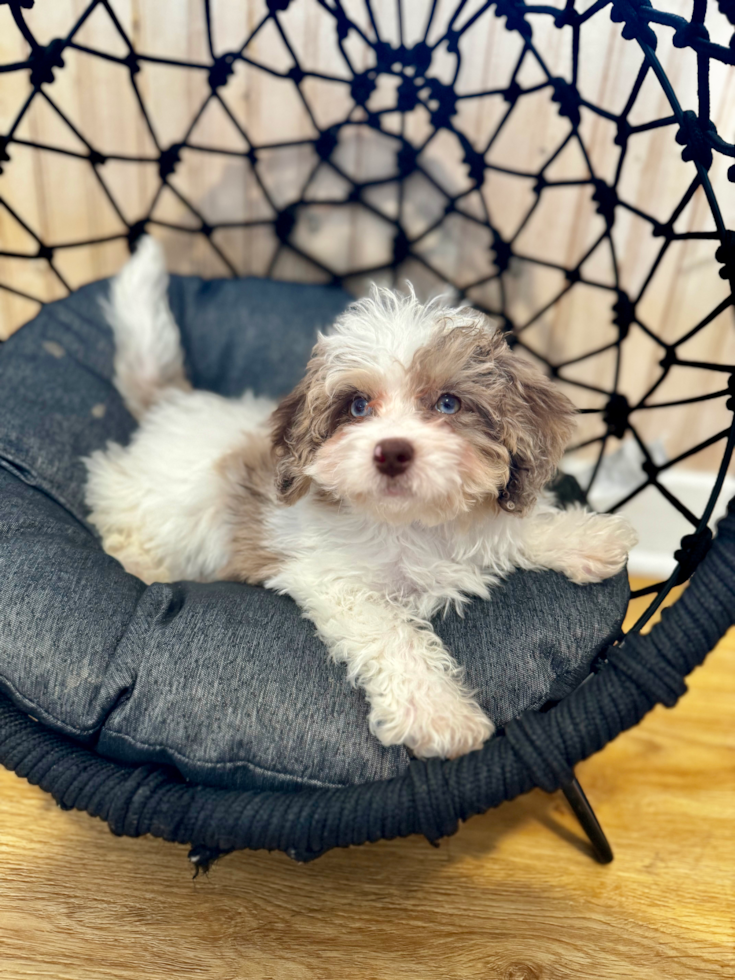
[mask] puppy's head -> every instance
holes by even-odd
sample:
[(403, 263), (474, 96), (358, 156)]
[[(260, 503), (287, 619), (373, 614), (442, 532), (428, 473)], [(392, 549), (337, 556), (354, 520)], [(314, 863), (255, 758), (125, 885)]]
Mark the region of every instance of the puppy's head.
[(570, 401), (526, 361), (513, 354), (499, 331), (481, 314), (469, 308), (448, 310), (435, 303), (420, 305), (415, 298), (375, 289), (369, 298), (356, 302), (337, 321), (331, 333), (318, 339), (303, 382), (280, 404), (272, 419), (278, 495), (285, 504), (294, 503), (314, 484), (326, 500), (343, 501), (381, 521), (397, 525), (417, 521), (429, 525), (440, 524), (482, 506), (493, 505), (520, 515), (527, 511), (553, 474), (574, 428), (574, 409)]

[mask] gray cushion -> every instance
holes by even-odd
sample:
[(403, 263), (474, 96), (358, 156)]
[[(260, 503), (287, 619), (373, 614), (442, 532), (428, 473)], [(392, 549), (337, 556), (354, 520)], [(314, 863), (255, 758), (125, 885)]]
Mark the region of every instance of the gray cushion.
[[(368, 733), (364, 695), (351, 688), (291, 599), (237, 583), (144, 585), (103, 552), (85, 517), (82, 457), (111, 439), (126, 442), (135, 426), (111, 383), (113, 343), (98, 306), (106, 285), (98, 282), (48, 307), (0, 349), (0, 690), (39, 721), (88, 743), (102, 754), (128, 763), (157, 762), (175, 766), (190, 780), (235, 788), (288, 788), (347, 785), (397, 775), (410, 761), (403, 747), (384, 748)], [(465, 670), (482, 704), (497, 725), (571, 691), (587, 674), (591, 660), (618, 636), (628, 599), (627, 575), (581, 589), (555, 573), (514, 573), (486, 602), (473, 601), (462, 620), (452, 614), (434, 625)], [(328, 324), (349, 299), (341, 290), (253, 280), (213, 281), (173, 277), (170, 292), (172, 308), (182, 330), (191, 378), (197, 386), (235, 395), (246, 387), (280, 396), (300, 378), (317, 328)]]

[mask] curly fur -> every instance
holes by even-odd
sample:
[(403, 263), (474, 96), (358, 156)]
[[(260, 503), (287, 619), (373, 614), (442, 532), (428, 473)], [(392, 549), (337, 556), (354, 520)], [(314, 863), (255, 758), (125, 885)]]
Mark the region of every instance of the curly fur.
[[(514, 568), (553, 568), (581, 584), (614, 575), (623, 565), (636, 537), (623, 518), (555, 508), (542, 489), (554, 473), (574, 427), (574, 407), (553, 384), (512, 350), (490, 320), (469, 307), (456, 309), (379, 289), (350, 306), (317, 341), (303, 381), (278, 405), (248, 393), (234, 400), (188, 389), (178, 333), (165, 300), (166, 276), (157, 246), (147, 239), (113, 284), (108, 315), (116, 338), (115, 383), (141, 424), (128, 448), (112, 445), (88, 458), (87, 502), (106, 549), (143, 580), (230, 579), (259, 583), (295, 598), (331, 652), (370, 700), (370, 728), (385, 745), (403, 743), (420, 756), (452, 757), (480, 747), (494, 729), (463, 680), (462, 671), (430, 627), (435, 613), (482, 596)], [(376, 464), (376, 454), (387, 439), (409, 442), (413, 456), (403, 472), (390, 474)], [(459, 398), (462, 408), (454, 415), (440, 414), (435, 405), (445, 392)], [(354, 418), (349, 408), (357, 394), (369, 403), (366, 417)]]

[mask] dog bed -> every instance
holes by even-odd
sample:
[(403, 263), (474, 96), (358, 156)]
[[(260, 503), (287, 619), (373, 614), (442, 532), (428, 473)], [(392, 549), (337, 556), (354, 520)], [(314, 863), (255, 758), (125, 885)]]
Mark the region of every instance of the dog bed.
[[(188, 780), (236, 789), (277, 789), (344, 786), (397, 776), (409, 766), (404, 747), (384, 748), (368, 731), (365, 695), (349, 685), (291, 599), (239, 583), (145, 585), (104, 554), (85, 520), (83, 456), (111, 439), (127, 441), (135, 425), (111, 383), (113, 342), (99, 303), (106, 285), (97, 283), (48, 308), (0, 351), (0, 411), (2, 415), (0, 494), (3, 519), (0, 684), (14, 703), (47, 725), (93, 747), (100, 754), (129, 764), (160, 763), (175, 767)], [(497, 725), (570, 692), (589, 672), (590, 662), (618, 636), (629, 596), (625, 574), (591, 587), (580, 587), (554, 572), (517, 572), (485, 601), (472, 602), (463, 618), (453, 614), (435, 623), (439, 634), (464, 665), (469, 682)], [(193, 384), (230, 395), (248, 387), (273, 396), (286, 393), (303, 373), (316, 328), (328, 324), (350, 299), (342, 290), (250, 280), (210, 282), (174, 278), (170, 302), (182, 330)]]
[[(278, 847), (303, 860), (338, 844), (420, 830), (433, 839), (449, 832), (478, 805), (458, 805), (463, 796), (479, 792), (489, 806), (498, 792), (514, 794), (537, 783), (552, 789), (571, 769), (535, 731), (532, 710), (568, 696), (589, 675), (590, 667), (619, 635), (629, 595), (625, 573), (598, 585), (579, 587), (554, 572), (516, 572), (485, 602), (473, 601), (463, 619), (450, 615), (435, 626), (463, 666), (485, 709), (506, 732), (479, 752), (451, 763), (412, 761), (402, 747), (383, 748), (368, 732), (364, 696), (349, 686), (291, 600), (238, 583), (145, 585), (103, 552), (85, 518), (82, 457), (111, 439), (126, 441), (135, 427), (111, 382), (113, 346), (99, 303), (107, 287), (99, 282), (47, 307), (0, 349), (0, 688), (0, 761), (53, 792), (60, 803), (104, 816), (118, 833), (153, 833), (223, 851), (238, 847)], [(247, 387), (273, 395), (283, 394), (301, 376), (316, 328), (327, 324), (349, 300), (340, 289), (252, 280), (208, 281), (173, 277), (169, 294), (195, 385), (232, 395)], [(649, 684), (648, 701), (618, 706), (617, 721), (622, 726), (631, 710), (647, 710), (654, 698), (672, 700), (682, 688), (665, 675), (662, 683), (627, 656), (623, 673)], [(497, 765), (468, 780), (466, 766), (475, 767), (490, 753)], [(514, 776), (508, 746), (526, 770)], [(602, 711), (598, 739), (603, 745), (607, 721)]]

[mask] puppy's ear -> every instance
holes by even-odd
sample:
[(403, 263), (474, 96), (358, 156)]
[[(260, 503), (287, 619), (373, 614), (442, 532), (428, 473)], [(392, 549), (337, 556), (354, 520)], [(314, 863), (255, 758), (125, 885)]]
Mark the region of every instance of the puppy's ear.
[(522, 514), (532, 506), (541, 490), (554, 476), (565, 449), (576, 427), (576, 411), (571, 401), (545, 376), (529, 362), (508, 350), (502, 358), (502, 368), (507, 380), (503, 397), (504, 441), (511, 458), (509, 481), (498, 501), (502, 508), (516, 514)]
[(275, 463), (276, 489), (280, 501), (288, 506), (294, 504), (308, 491), (311, 481), (305, 470), (312, 461), (316, 452), (330, 434), (330, 423), (333, 412), (333, 403), (326, 385), (328, 371), (324, 350), (323, 339), (320, 335), (312, 351), (305, 377), (280, 403), (271, 417), (271, 429), (272, 447)]
[(292, 392), (281, 401), (271, 417), (272, 441), (275, 463), (276, 490), (280, 501), (288, 506), (295, 503), (309, 490), (310, 478), (303, 473), (311, 454), (310, 428), (307, 405), (307, 397), (309, 386), (307, 377)]

